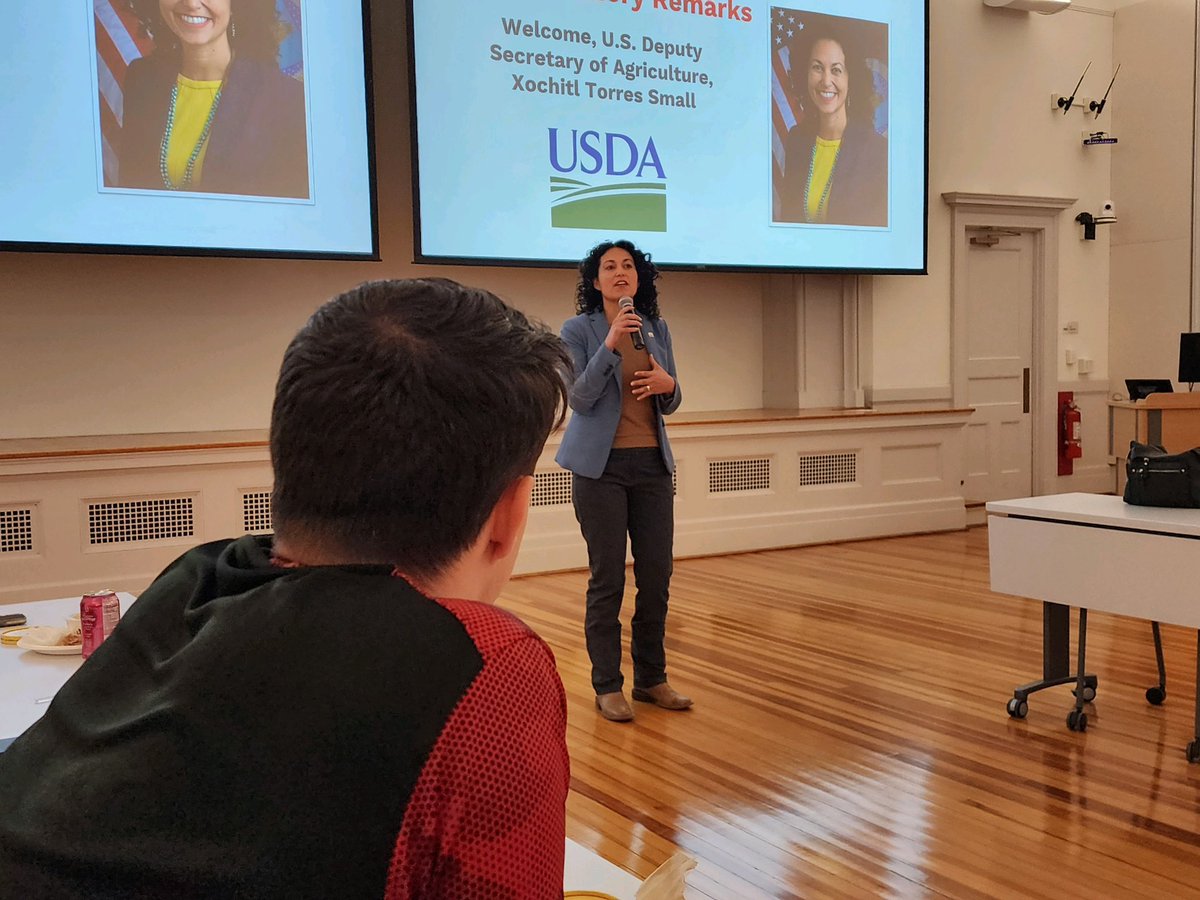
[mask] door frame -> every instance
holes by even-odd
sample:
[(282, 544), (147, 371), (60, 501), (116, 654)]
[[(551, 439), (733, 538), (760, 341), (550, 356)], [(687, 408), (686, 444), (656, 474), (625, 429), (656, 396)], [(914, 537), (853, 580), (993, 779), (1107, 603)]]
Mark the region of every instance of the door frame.
[(1063, 210), (1076, 204), (1076, 198), (1065, 198), (959, 192), (945, 192), (941, 197), (951, 208), (951, 386), (954, 407), (965, 407), (967, 400), (967, 310), (969, 231), (988, 228), (1032, 233), (1034, 246), (1031, 392), (1032, 486), (1034, 496), (1052, 490), (1057, 477), (1056, 430), (1053, 412), (1057, 406), (1059, 216)]

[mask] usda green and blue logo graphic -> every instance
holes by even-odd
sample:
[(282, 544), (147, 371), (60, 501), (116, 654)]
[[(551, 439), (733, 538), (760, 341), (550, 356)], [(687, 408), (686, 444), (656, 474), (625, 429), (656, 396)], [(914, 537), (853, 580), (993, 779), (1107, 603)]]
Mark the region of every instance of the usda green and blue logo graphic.
[[(626, 134), (572, 129), (569, 138), (557, 128), (549, 128), (549, 162), (557, 175), (550, 175), (551, 225), (555, 228), (570, 228), (666, 232), (666, 175), (652, 137), (642, 145)], [(577, 176), (595, 176), (589, 181)]]

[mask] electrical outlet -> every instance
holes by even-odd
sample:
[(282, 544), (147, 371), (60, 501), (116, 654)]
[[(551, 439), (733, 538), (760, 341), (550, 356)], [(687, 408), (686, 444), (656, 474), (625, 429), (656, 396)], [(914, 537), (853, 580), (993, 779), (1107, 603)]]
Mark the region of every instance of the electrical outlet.
[(1093, 370), (1093, 359), (1080, 357), (1076, 360), (1078, 366), (1077, 371), (1079, 375), (1083, 375), (1090, 374)]
[(1079, 328), (1079, 324), (1077, 320), (1074, 320), (1064, 323), (1062, 331), (1067, 334), (1078, 334)]

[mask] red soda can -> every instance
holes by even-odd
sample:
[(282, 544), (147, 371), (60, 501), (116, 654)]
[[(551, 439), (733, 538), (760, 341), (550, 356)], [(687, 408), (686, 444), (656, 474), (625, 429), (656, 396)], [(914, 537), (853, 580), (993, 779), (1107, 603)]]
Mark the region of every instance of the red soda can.
[(81, 627), (82, 657), (86, 659), (112, 632), (120, 618), (120, 600), (114, 591), (105, 589), (83, 595), (80, 606), (80, 623)]

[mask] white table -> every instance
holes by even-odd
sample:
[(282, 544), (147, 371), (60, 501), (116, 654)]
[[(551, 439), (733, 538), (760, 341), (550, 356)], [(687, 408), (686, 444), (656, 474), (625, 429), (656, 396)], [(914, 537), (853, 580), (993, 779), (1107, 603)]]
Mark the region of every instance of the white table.
[(638, 878), (599, 856), (593, 851), (568, 838), (566, 844), (564, 875), (564, 891), (575, 890), (589, 890), (607, 893), (621, 900), (633, 900), (641, 884)]
[[(1068, 718), (1068, 728), (1085, 731), (1087, 722), (1082, 703), (1095, 695), (1096, 677), (1085, 672), (1086, 614), (1089, 609), (1153, 620), (1158, 647), (1157, 622), (1166, 622), (1200, 629), (1200, 600), (1196, 581), (1200, 570), (1200, 510), (1128, 506), (1117, 496), (1074, 493), (987, 503), (991, 589), (1043, 601), (1043, 678), (1015, 689), (1007, 711), (1016, 718), (1024, 718), (1028, 695), (1049, 686), (1076, 682), (1076, 704)], [(1078, 661), (1074, 673), (1070, 672), (1069, 617), (1071, 605), (1080, 607)], [(1200, 662), (1197, 677), (1196, 735), (1186, 749), (1189, 762), (1200, 761)], [(1159, 654), (1160, 686), (1146, 691), (1152, 704), (1166, 696)]]
[[(8, 739), (15, 738), (41, 717), (49, 701), (81, 664), (81, 655), (50, 656), (4, 644), (0, 648), (0, 717), (0, 744), (6, 744)], [(3, 614), (22, 613), (26, 615), (28, 625), (63, 627), (68, 616), (79, 613), (80, 598), (63, 599), (4, 604), (0, 609)], [(123, 615), (135, 598), (129, 593), (119, 593)]]
[[(50, 700), (83, 662), (80, 655), (49, 656), (3, 644), (0, 648), (0, 740), (0, 751), (42, 716)], [(604, 859), (586, 847), (567, 838), (565, 851), (564, 890), (593, 890), (608, 893), (621, 900), (633, 900), (641, 883), (638, 878)], [(0, 605), (0, 613), (25, 613), (29, 625), (63, 626), (68, 615), (79, 612), (80, 597)], [(119, 593), (123, 615), (136, 598), (129, 593)]]

